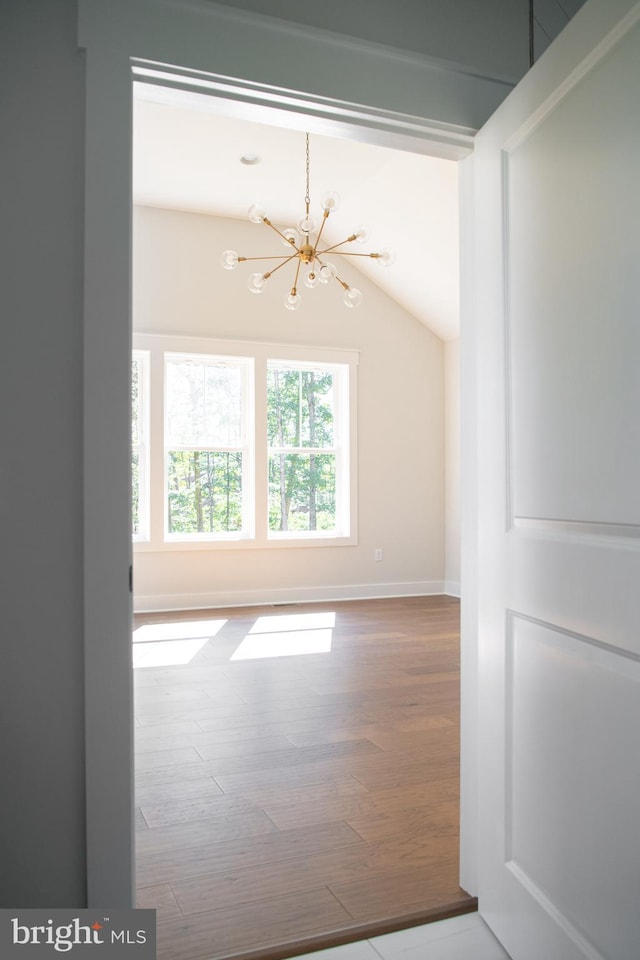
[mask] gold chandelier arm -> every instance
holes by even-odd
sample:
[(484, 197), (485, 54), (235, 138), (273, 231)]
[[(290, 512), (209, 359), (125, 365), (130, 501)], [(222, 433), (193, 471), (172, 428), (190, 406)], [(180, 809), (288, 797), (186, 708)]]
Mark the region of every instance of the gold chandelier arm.
[(330, 252), (335, 251), (337, 247), (341, 246), (346, 243), (351, 242), (357, 239), (357, 234), (352, 234), (344, 240), (325, 249), (322, 253)]
[[(269, 277), (271, 276), (280, 269), (292, 260), (298, 256), (297, 250), (295, 253), (283, 260), (283, 262), (279, 264), (273, 270), (269, 272)], [(298, 271), (300, 264), (300, 260), (298, 263)], [(267, 258), (258, 258), (261, 259), (269, 259)]]
[(295, 297), (297, 290), (297, 285), (299, 273), (301, 265), (301, 261), (299, 258), (297, 266), (293, 286), (291, 292)]
[[(378, 258), (380, 257), (380, 253), (375, 252), (373, 253), (361, 253), (335, 250), (334, 248), (329, 248), (335, 255), (359, 257)], [(329, 250), (325, 250), (321, 252), (323, 255)]]
[(329, 215), (329, 210), (325, 210), (323, 216), (322, 222), (313, 250), (313, 254), (316, 255), (318, 246), (326, 223)]
[(292, 254), (288, 256), (282, 255), (277, 255), (257, 257), (238, 257), (238, 262), (243, 262), (263, 260), (269, 260), (280, 259), (284, 261), (284, 262), (288, 262), (292, 259), (297, 255), (297, 250), (296, 253)]
[(284, 240), (287, 245), (291, 246), (295, 246), (294, 242), (286, 237), (267, 217), (263, 217), (263, 222), (273, 230)]
[[(349, 285), (336, 275), (334, 278), (343, 288), (345, 290), (349, 290)], [(322, 261), (318, 255), (316, 258), (321, 267), (326, 266)], [(327, 251), (322, 251), (325, 252)]]

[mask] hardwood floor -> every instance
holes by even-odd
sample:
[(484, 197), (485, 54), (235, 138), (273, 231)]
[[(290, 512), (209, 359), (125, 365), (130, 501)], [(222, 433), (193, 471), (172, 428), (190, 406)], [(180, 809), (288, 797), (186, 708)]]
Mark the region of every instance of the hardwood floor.
[(475, 901), (458, 887), (459, 737), (459, 604), (451, 597), (420, 597), (137, 616), (134, 649), (136, 695), (137, 871), (138, 905), (158, 910), (158, 960), (215, 960), (246, 955), (283, 957), (475, 909)]

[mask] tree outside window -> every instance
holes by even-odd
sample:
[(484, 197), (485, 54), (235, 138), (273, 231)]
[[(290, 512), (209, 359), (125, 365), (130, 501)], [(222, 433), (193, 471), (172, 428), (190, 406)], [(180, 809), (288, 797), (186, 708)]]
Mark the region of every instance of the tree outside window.
[(267, 384), (268, 397), (269, 495), (269, 531), (333, 531), (336, 527), (336, 425), (334, 411), (334, 372), (322, 367), (309, 369), (269, 362)]
[(171, 535), (226, 534), (241, 532), (247, 526), (243, 477), (247, 464), (245, 412), (245, 383), (248, 372), (246, 361), (212, 357), (172, 356), (166, 358), (165, 371), (166, 412), (165, 416), (167, 533)]

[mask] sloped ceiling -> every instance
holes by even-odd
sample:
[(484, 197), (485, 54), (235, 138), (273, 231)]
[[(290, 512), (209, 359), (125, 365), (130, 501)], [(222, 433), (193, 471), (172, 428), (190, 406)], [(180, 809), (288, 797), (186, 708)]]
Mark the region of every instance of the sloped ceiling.
[[(351, 243), (349, 250), (393, 249), (397, 260), (389, 268), (381, 268), (372, 261), (357, 257), (357, 265), (381, 288), (442, 339), (456, 339), (459, 327), (458, 258), (458, 176), (456, 163), (362, 143), (311, 134), (310, 143), (310, 179), (312, 212), (319, 216), (321, 195), (332, 189), (341, 195), (340, 209), (330, 217), (324, 235), (330, 244), (341, 241), (363, 223), (371, 228), (371, 241), (361, 247)], [(304, 212), (305, 176), (305, 135), (299, 131), (222, 116), (202, 106), (202, 100), (167, 103), (149, 87), (143, 87), (134, 103), (133, 196), (136, 203), (235, 218), (246, 218), (249, 206), (257, 201), (280, 228), (296, 224)], [(281, 253), (278, 239), (261, 223), (254, 228), (264, 233), (264, 254)], [(254, 166), (241, 164), (241, 156), (256, 153), (262, 160)], [(216, 263), (222, 251), (211, 251)]]

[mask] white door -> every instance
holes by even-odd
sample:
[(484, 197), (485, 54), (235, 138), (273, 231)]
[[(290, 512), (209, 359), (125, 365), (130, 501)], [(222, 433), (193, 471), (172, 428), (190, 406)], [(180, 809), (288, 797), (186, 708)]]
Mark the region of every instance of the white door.
[(483, 916), (515, 960), (636, 960), (640, 955), (640, 3), (629, 0), (590, 0), (478, 135), (474, 156), (479, 464), (480, 857), (479, 900)]

